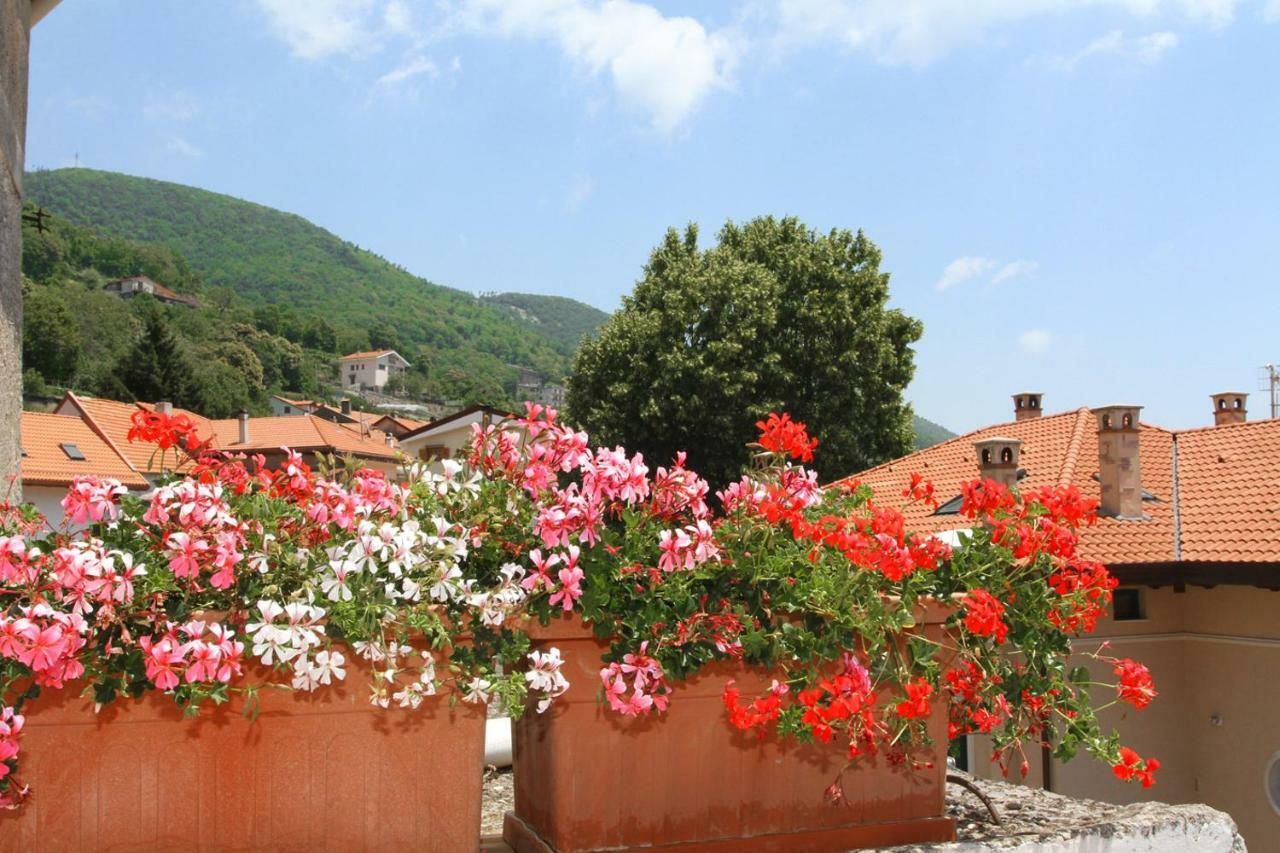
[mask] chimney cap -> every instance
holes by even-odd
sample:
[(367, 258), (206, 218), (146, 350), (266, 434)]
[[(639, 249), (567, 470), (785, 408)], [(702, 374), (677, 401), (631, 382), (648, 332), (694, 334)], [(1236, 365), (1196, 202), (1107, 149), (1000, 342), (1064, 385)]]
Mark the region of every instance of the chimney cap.
[(1135, 404), (1114, 403), (1090, 409), (1097, 419), (1099, 429), (1137, 429), (1139, 422), (1138, 414), (1142, 410), (1143, 406)]
[(979, 447), (997, 444), (1023, 444), (1021, 439), (1002, 436), (993, 436), (988, 438), (975, 441), (974, 445)]

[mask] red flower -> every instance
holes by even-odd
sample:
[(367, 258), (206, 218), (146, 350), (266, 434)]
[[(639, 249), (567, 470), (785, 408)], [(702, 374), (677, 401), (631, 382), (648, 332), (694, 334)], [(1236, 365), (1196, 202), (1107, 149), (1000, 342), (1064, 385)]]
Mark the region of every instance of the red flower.
[(963, 602), (966, 612), (963, 623), (966, 630), (976, 636), (993, 636), (997, 644), (1005, 643), (1008, 633), (1008, 627), (1002, 619), (1005, 607), (985, 589), (976, 589), (967, 594)]
[(1117, 687), (1119, 698), (1128, 702), (1138, 709), (1145, 708), (1157, 695), (1148, 667), (1130, 659), (1122, 659), (1117, 661), (1113, 672), (1121, 678)]
[(1144, 788), (1151, 788), (1155, 783), (1154, 774), (1160, 768), (1160, 763), (1157, 759), (1151, 758), (1144, 760), (1133, 750), (1127, 747), (1120, 747), (1120, 761), (1113, 765), (1113, 774), (1122, 781), (1140, 781)]
[(930, 712), (930, 705), (929, 698), (933, 692), (933, 687), (921, 678), (904, 686), (907, 698), (896, 706), (896, 712), (901, 718), (909, 719), (927, 717)]
[(921, 501), (927, 506), (937, 509), (938, 503), (934, 496), (934, 486), (932, 482), (926, 480), (918, 473), (911, 473), (910, 478), (910, 485), (902, 492), (903, 497), (908, 497), (913, 501)]
[(813, 450), (818, 446), (818, 440), (809, 438), (804, 424), (792, 421), (789, 414), (770, 413), (767, 420), (756, 423), (757, 428), (761, 430), (760, 445), (773, 453), (783, 453), (803, 462), (810, 462), (813, 458)]
[(132, 425), (127, 434), (127, 439), (131, 442), (142, 442), (155, 444), (162, 450), (173, 448), (179, 448), (193, 455), (208, 445), (209, 441), (199, 439), (196, 425), (187, 414), (171, 414), (139, 408), (131, 416)]

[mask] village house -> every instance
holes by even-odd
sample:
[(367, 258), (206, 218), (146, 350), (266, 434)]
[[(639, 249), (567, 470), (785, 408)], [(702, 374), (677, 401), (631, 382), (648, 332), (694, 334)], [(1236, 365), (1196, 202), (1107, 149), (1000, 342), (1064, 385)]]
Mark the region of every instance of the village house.
[(133, 492), (142, 493), (150, 490), (150, 483), (121, 455), (117, 449), (77, 416), (23, 411), (21, 417), (21, 452), (20, 469), (24, 501), (33, 504), (56, 529), (62, 522), (64, 514), (61, 503), (75, 477), (89, 475), (116, 479)]
[(284, 416), (313, 413), (320, 404), (312, 400), (299, 400), (288, 398), (278, 395), (272, 395), (270, 402), (273, 415)]
[[(1018, 487), (1073, 485), (1100, 502), (1100, 520), (1082, 533), (1081, 556), (1105, 563), (1122, 585), (1115, 592), (1112, 612), (1094, 633), (1074, 642), (1079, 664), (1089, 667), (1096, 682), (1113, 683), (1111, 668), (1085, 656), (1106, 640), (1113, 656), (1135, 658), (1150, 667), (1160, 697), (1147, 708), (1136, 712), (1121, 703), (1101, 713), (1104, 727), (1116, 726), (1129, 746), (1162, 762), (1158, 785), (1150, 790), (1124, 784), (1095, 762), (1045, 763), (1033, 755), (1029, 782), (1066, 795), (1122, 803), (1144, 800), (1206, 804), (1232, 814), (1251, 849), (1280, 849), (1280, 681), (1272, 676), (1280, 667), (1280, 419), (1248, 421), (1245, 392), (1213, 394), (1213, 426), (1175, 431), (1139, 421), (1140, 405), (1115, 405), (1043, 415), (1040, 393), (1014, 395), (1014, 420), (973, 432), (849, 477), (869, 487), (881, 503), (897, 505), (913, 471), (933, 482), (940, 505), (936, 509), (917, 503), (905, 509), (908, 530), (951, 535), (972, 523), (960, 514), (960, 483), (984, 476)], [(982, 738), (970, 737), (967, 746), (968, 770), (991, 779), (1000, 775)]]
[(391, 378), (401, 375), (409, 368), (409, 363), (394, 350), (384, 349), (375, 351), (351, 353), (340, 358), (339, 364), (342, 386), (349, 389), (371, 388), (380, 391)]
[(189, 307), (197, 307), (199, 302), (193, 297), (177, 293), (143, 275), (136, 275), (110, 282), (103, 287), (105, 291), (119, 296), (125, 300), (141, 294), (147, 294), (166, 304), (177, 304)]
[(473, 426), (478, 425), (483, 428), (515, 416), (495, 408), (482, 405), (474, 405), (399, 435), (399, 446), (402, 453), (408, 458), (426, 461), (452, 458), (470, 446)]

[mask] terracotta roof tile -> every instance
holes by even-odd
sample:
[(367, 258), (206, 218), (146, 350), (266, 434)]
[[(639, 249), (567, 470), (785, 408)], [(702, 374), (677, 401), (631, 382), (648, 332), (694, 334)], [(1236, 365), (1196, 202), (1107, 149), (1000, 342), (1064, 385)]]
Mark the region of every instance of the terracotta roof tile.
[[(1020, 485), (1032, 487), (1075, 484), (1084, 494), (1097, 500), (1099, 494), (1096, 433), (1089, 408), (997, 425), (974, 431), (850, 477), (870, 487), (880, 502), (897, 506), (903, 502), (901, 495), (914, 471), (933, 482), (939, 503), (959, 495), (961, 484), (978, 476), (974, 442), (1000, 435), (1021, 440), (1020, 466), (1027, 472)], [(1156, 562), (1174, 560), (1174, 531), (1172, 502), (1172, 433), (1143, 423), (1140, 427), (1142, 477), (1144, 488), (1158, 499), (1143, 504), (1149, 520), (1134, 521), (1103, 518), (1082, 533), (1082, 553), (1105, 563)], [(923, 533), (969, 527), (969, 520), (959, 515), (936, 515), (930, 508), (918, 504), (905, 508), (908, 527)]]
[[(160, 474), (160, 457), (152, 445), (128, 441), (127, 434), (132, 425), (131, 417), (138, 408), (153, 410), (154, 406), (148, 403), (125, 403), (109, 399), (85, 397), (68, 393), (57, 409), (59, 414), (69, 414), (74, 411), (82, 413), (90, 426), (138, 471), (147, 474)], [(197, 425), (197, 433), (203, 440), (213, 433), (208, 419), (189, 411), (175, 408), (174, 412), (188, 415)]]
[(1179, 432), (1177, 436), (1182, 540), (1183, 560), (1249, 562), (1280, 561), (1280, 420), (1262, 420)]
[(291, 416), (250, 418), (248, 424), (249, 442), (239, 442), (239, 419), (212, 420), (215, 447), (232, 452), (259, 452), (277, 450), (283, 445), (299, 451), (332, 452), (341, 455), (349, 454), (360, 457), (388, 460), (397, 459), (397, 450), (374, 438), (365, 438), (349, 428), (309, 414)]
[[(83, 420), (77, 416), (23, 411), (21, 417), (21, 444), (24, 454), (20, 464), (23, 484), (60, 486), (69, 485), (74, 477), (88, 474), (116, 479), (131, 489), (142, 490), (149, 488), (147, 480), (129, 465), (127, 461)], [(62, 448), (63, 443), (76, 446), (84, 460), (72, 460)]]

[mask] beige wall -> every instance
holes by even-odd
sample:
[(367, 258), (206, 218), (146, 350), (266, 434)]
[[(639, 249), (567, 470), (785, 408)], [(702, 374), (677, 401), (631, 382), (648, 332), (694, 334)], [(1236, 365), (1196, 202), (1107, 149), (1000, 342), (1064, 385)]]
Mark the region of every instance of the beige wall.
[[(1111, 641), (1110, 655), (1138, 659), (1151, 669), (1160, 696), (1141, 712), (1121, 703), (1103, 712), (1102, 722), (1119, 730), (1124, 743), (1163, 762), (1153, 789), (1119, 783), (1107, 768), (1086, 756), (1054, 767), (1054, 790), (1068, 795), (1124, 803), (1153, 800), (1175, 803), (1201, 802), (1232, 814), (1251, 850), (1280, 850), (1280, 816), (1270, 807), (1263, 784), (1267, 761), (1280, 749), (1280, 593), (1243, 586), (1224, 586), (1211, 589), (1191, 588), (1180, 594), (1168, 588), (1144, 590), (1147, 620), (1117, 623), (1106, 619), (1089, 639), (1076, 642), (1077, 662), (1090, 666), (1096, 681), (1115, 682), (1109, 667), (1090, 660), (1083, 652), (1095, 650), (1103, 638)], [(977, 742), (972, 749), (975, 773), (994, 778), (999, 772), (988, 761), (989, 746)], [(1031, 784), (1040, 784), (1039, 757), (1034, 757)], [(1095, 705), (1108, 701), (1101, 693), (1095, 693)]]

